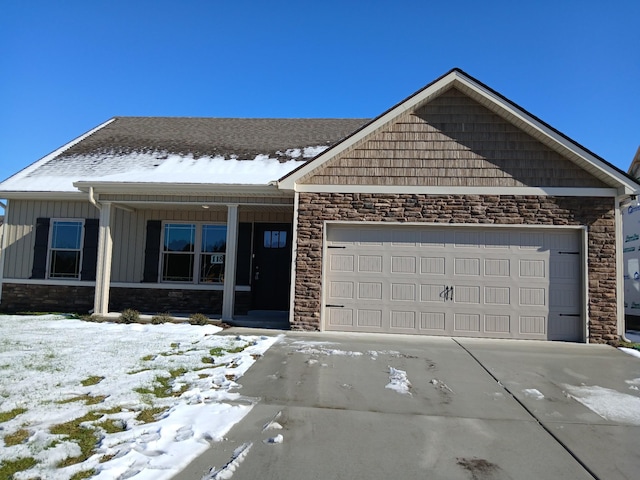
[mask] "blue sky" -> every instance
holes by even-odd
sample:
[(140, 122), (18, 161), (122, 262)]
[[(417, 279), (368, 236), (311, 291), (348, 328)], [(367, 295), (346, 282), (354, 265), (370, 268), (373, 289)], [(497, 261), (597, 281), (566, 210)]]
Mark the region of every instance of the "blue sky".
[(5, 0), (0, 8), (0, 180), (5, 178), (113, 116), (316, 117), (374, 117), (454, 67), (462, 69), (618, 167), (626, 171), (640, 143), (640, 4), (637, 0), (476, 1), (437, 2), (425, 0), (309, 1), (127, 0), (55, 1)]

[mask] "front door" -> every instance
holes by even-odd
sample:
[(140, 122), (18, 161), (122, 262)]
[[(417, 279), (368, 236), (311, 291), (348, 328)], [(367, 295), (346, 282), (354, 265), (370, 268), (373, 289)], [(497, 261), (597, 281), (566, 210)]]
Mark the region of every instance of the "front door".
[(291, 225), (279, 223), (256, 223), (254, 230), (254, 254), (252, 287), (253, 293), (253, 302), (252, 309), (257, 310), (288, 310), (289, 306), (292, 248)]

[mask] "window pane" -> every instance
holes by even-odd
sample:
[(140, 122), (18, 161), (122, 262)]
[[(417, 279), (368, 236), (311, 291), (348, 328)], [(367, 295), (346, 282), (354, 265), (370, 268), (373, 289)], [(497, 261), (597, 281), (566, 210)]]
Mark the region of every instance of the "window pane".
[(189, 282), (193, 280), (193, 260), (194, 256), (191, 254), (171, 254), (165, 253), (163, 257), (163, 274), (162, 281)]
[(172, 252), (193, 252), (195, 243), (195, 225), (191, 224), (166, 224), (164, 232), (164, 250)]
[(53, 221), (51, 249), (81, 249), (82, 222), (74, 221)]
[(200, 282), (207, 283), (223, 283), (224, 275), (225, 259), (226, 255), (222, 253), (216, 253), (212, 254), (202, 254), (201, 259)]
[(286, 243), (287, 231), (264, 231), (264, 248), (282, 248), (286, 247)]
[(202, 252), (226, 252), (226, 243), (227, 227), (223, 225), (203, 225), (202, 230)]
[(80, 251), (57, 251), (51, 250), (50, 271), (50, 278), (78, 278), (79, 274), (79, 269)]

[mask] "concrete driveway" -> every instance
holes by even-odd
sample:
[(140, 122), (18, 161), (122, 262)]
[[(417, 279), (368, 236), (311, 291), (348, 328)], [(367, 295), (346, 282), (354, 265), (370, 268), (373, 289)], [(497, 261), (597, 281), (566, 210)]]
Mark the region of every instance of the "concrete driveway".
[[(228, 433), (226, 440), (215, 444), (185, 470), (176, 479), (231, 478), (235, 480), (388, 479), (640, 479), (640, 360), (608, 346), (520, 341), (352, 334), (287, 332), (239, 381), (243, 386), (240, 392), (250, 401), (260, 400), (248, 415)], [(240, 328), (227, 330), (225, 334), (257, 333)]]

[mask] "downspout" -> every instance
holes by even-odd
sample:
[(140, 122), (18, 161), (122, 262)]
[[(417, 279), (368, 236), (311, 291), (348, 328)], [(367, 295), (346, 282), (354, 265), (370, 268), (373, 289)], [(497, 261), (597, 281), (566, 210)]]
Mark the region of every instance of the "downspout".
[(626, 200), (628, 200), (635, 195), (624, 195), (615, 197), (615, 210), (614, 208), (616, 232), (615, 230), (616, 258), (616, 273), (617, 295), (617, 314), (619, 321), (618, 334), (622, 341), (631, 342), (625, 335), (626, 331), (626, 322), (624, 304), (624, 263), (623, 250), (624, 246), (623, 237), (623, 225), (621, 209)]
[(89, 194), (89, 200), (91, 204), (99, 210), (101, 210), (102, 206), (99, 204), (97, 202), (94, 196), (94, 189), (91, 185), (91, 187), (89, 187), (89, 191), (88, 196)]
[(7, 246), (5, 241), (6, 237), (6, 233), (8, 212), (8, 206), (9, 201), (7, 199), (7, 203), (3, 202), (0, 202), (0, 206), (4, 209), (4, 220), (2, 225), (0, 225), (0, 301), (1, 303), (4, 279), (5, 253)]

